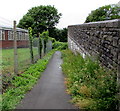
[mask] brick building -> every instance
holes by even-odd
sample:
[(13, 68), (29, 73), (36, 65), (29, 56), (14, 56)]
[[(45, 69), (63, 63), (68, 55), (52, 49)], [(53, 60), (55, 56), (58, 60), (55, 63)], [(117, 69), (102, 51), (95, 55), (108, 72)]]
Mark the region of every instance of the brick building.
[[(13, 33), (13, 29), (9, 27), (6, 27), (0, 26), (0, 48), (6, 48), (4, 49), (9, 48), (13, 48), (14, 42)], [(28, 42), (29, 44), (28, 37), (28, 31), (24, 29), (18, 28), (17, 29), (17, 47), (28, 47)]]

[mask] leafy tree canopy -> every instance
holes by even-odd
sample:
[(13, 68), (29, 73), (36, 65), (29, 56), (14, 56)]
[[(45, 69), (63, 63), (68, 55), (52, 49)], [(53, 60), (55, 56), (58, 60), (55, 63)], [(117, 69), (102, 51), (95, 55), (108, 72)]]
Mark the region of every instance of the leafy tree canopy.
[(54, 38), (58, 41), (63, 42), (67, 42), (67, 33), (68, 29), (66, 28), (61, 29), (55, 28), (53, 28), (49, 30), (49, 36), (53, 37)]
[(90, 22), (101, 21), (115, 19), (120, 19), (120, 7), (116, 5), (105, 5), (107, 6), (103, 6), (93, 11), (91, 11), (91, 12), (87, 18), (86, 19), (85, 23)]
[(58, 13), (57, 9), (53, 6), (49, 5), (47, 6), (39, 5), (41, 6), (34, 7), (29, 10), (28, 10), (27, 14), (25, 14), (21, 20), (19, 22), (18, 27), (28, 29), (30, 27), (32, 27), (34, 34), (38, 34), (39, 32), (41, 33), (45, 30), (52, 28), (58, 23), (61, 16), (61, 13)]

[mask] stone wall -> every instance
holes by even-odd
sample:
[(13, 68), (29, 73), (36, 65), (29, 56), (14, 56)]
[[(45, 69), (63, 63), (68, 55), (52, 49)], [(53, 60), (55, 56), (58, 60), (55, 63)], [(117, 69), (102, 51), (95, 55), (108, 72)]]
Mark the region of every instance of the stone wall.
[(97, 56), (102, 64), (105, 66), (107, 66), (109, 68), (113, 68), (115, 69), (120, 68), (119, 65), (120, 67), (120, 19), (116, 19), (116, 20), (103, 21), (99, 22), (94, 22), (77, 25), (68, 26), (68, 40), (69, 48), (75, 52), (77, 51), (83, 55), (83, 58), (86, 55), (91, 55), (96, 57)]

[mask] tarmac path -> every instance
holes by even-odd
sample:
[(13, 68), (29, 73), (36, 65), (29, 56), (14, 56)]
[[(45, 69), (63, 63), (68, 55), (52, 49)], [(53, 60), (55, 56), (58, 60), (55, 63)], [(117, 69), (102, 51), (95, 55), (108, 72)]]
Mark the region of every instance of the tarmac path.
[(25, 97), (17, 107), (17, 109), (77, 109), (68, 101), (70, 101), (70, 97), (65, 91), (66, 89), (64, 83), (64, 76), (62, 72), (61, 65), (62, 64), (61, 53), (60, 51), (56, 51), (53, 55), (47, 66), (47, 67), (44, 72), (43, 72), (41, 77), (31, 91), (26, 94)]

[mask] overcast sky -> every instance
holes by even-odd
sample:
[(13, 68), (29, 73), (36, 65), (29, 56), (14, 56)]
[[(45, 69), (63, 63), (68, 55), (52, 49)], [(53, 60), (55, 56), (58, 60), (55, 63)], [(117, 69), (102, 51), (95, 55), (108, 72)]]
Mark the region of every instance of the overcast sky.
[(11, 25), (13, 20), (16, 20), (17, 22), (18, 23), (21, 18), (26, 14), (29, 9), (35, 6), (44, 5), (54, 5), (56, 9), (57, 8), (59, 13), (62, 13), (62, 16), (58, 25), (56, 26), (59, 28), (63, 28), (68, 26), (69, 25), (80, 24), (84, 22), (89, 13), (93, 10), (94, 10), (99, 7), (104, 6), (102, 5), (114, 4), (118, 3), (120, 0), (1, 0), (0, 3), (0, 25)]

